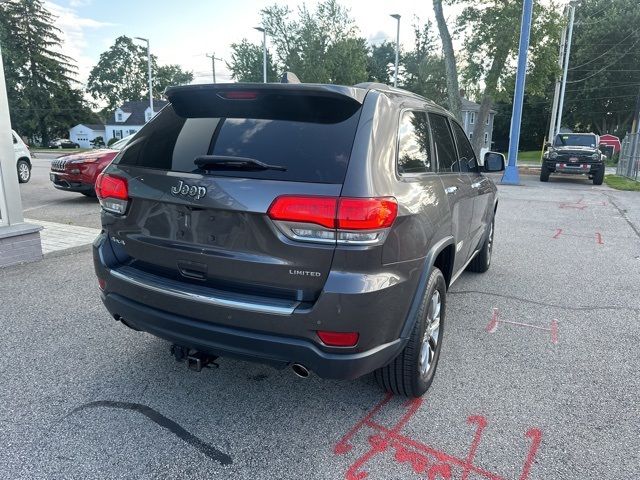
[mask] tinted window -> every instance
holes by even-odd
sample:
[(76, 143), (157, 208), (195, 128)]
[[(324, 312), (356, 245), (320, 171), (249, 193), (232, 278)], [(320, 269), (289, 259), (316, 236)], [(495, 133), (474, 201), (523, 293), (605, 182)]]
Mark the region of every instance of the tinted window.
[(429, 114), (429, 121), (431, 125), (432, 132), (435, 150), (437, 155), (439, 172), (458, 172), (459, 170), (455, 146), (447, 118), (443, 116), (435, 114)]
[(195, 157), (203, 155), (220, 155), (251, 158), (267, 164), (283, 166), (287, 171), (265, 170), (225, 170), (218, 168), (209, 171), (211, 175), (293, 181), (330, 183), (343, 183), (355, 135), (360, 110), (334, 122), (325, 121), (319, 122), (278, 119), (232, 118), (207, 117), (189, 118), (178, 116), (170, 105), (140, 131), (119, 160), (119, 164), (186, 172), (202, 172), (194, 163)]
[(460, 125), (452, 121), (451, 123), (457, 144), (458, 154), (459, 165), (462, 172), (477, 171), (477, 161), (472, 147), (464, 131)]
[(398, 172), (404, 174), (424, 173), (433, 171), (433, 164), (430, 151), (430, 133), (425, 112), (417, 112), (407, 111), (402, 114), (399, 131)]

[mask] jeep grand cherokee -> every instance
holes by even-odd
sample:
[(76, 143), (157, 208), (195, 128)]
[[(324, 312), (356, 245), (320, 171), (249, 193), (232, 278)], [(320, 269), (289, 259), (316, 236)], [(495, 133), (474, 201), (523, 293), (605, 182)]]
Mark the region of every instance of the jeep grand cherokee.
[(480, 172), (503, 170), (505, 157), (490, 152), (481, 167), (461, 126), (450, 114), (432, 102), (408, 92), (378, 84), (347, 86), (304, 84), (219, 84), (172, 87), (166, 93), (170, 103), (134, 137), (97, 179), (96, 192), (101, 202), (103, 230), (94, 245), (94, 260), (104, 305), (117, 321), (172, 342), (174, 355), (199, 363), (221, 354), (281, 366), (291, 365), (301, 377), (312, 371), (322, 377), (351, 379), (372, 372), (384, 389), (408, 396), (421, 396), (432, 382), (441, 349), (448, 288), (465, 269), (484, 273), (490, 266), (497, 201), (495, 184)]

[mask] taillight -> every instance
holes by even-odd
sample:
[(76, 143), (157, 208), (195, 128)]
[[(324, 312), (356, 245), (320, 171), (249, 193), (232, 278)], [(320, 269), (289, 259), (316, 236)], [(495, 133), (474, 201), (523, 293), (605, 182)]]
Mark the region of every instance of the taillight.
[(324, 344), (328, 346), (345, 347), (352, 347), (356, 345), (359, 339), (359, 332), (344, 332), (322, 331), (317, 331), (317, 335)]
[(95, 191), (98, 198), (103, 209), (111, 213), (122, 215), (125, 213), (128, 203), (129, 198), (127, 181), (120, 177), (108, 174), (102, 172), (97, 178), (95, 184)]
[(372, 244), (381, 242), (397, 216), (398, 205), (394, 197), (374, 198), (325, 197), (317, 196), (286, 196), (277, 197), (268, 210), (268, 215), (286, 236), (295, 240), (348, 244)]

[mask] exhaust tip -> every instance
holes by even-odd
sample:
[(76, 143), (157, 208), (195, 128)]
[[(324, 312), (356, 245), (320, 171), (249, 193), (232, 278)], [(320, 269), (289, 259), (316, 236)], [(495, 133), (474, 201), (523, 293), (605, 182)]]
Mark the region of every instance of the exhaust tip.
[(309, 371), (306, 367), (300, 364), (296, 363), (295, 363), (293, 364), (292, 365), (292, 369), (295, 374), (299, 377), (302, 378), (306, 378), (308, 377), (310, 372)]

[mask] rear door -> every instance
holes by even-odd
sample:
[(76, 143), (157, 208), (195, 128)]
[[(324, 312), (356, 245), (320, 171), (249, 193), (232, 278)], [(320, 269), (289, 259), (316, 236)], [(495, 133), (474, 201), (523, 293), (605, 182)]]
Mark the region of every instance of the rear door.
[(473, 213), (471, 217), (469, 236), (469, 255), (472, 254), (480, 242), (486, 229), (486, 214), (491, 197), (493, 192), (490, 181), (480, 173), (478, 161), (471, 144), (461, 126), (456, 121), (451, 121), (452, 128), (456, 142), (461, 173), (470, 187), (470, 191), (473, 196)]
[(456, 244), (456, 252), (454, 266), (454, 274), (463, 267), (469, 255), (469, 241), (470, 227), (472, 219), (474, 195), (466, 173), (461, 173), (459, 159), (450, 125), (446, 116), (430, 113), (429, 118), (432, 132), (435, 151), (438, 161), (438, 172), (448, 200), (452, 216), (452, 231)]
[[(323, 243), (296, 241), (286, 237), (266, 215), (275, 198), (286, 195), (339, 196), (346, 172), (360, 114), (360, 102), (348, 95), (320, 96), (315, 92), (303, 92), (287, 99), (288, 90), (281, 92), (255, 87), (249, 90), (196, 91), (193, 95), (187, 90), (169, 98), (173, 101), (142, 129), (108, 169), (108, 173), (125, 177), (128, 181), (130, 201), (127, 215), (116, 219), (108, 228), (110, 237), (122, 252), (123, 263), (152, 274), (229, 291), (302, 301), (313, 301), (322, 289), (331, 265), (335, 244), (330, 240)], [(250, 159), (279, 168), (265, 169), (252, 164), (197, 165), (195, 159), (202, 157)], [(303, 237), (307, 232), (301, 227), (297, 231)]]

